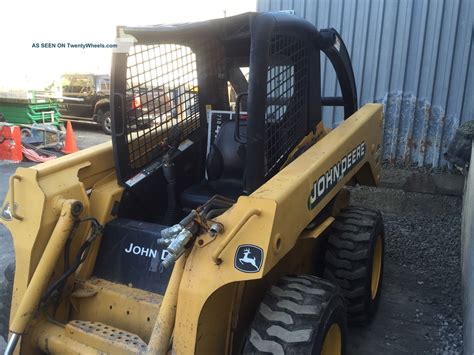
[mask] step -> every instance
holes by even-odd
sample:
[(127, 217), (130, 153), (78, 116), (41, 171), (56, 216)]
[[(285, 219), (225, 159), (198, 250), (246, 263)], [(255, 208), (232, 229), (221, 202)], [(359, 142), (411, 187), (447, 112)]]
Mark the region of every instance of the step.
[(94, 322), (79, 320), (73, 320), (66, 325), (65, 330), (68, 337), (77, 341), (88, 345), (105, 352), (114, 354), (123, 353), (128, 353), (126, 354), (144, 352), (148, 346), (139, 336), (121, 329), (117, 328), (98, 322)]
[(134, 333), (144, 341), (148, 341), (161, 305), (162, 299), (161, 295), (142, 290), (128, 286), (97, 278), (92, 278), (86, 281), (78, 281), (76, 287), (71, 296), (71, 303), (72, 305), (70, 319), (76, 319), (85, 320), (101, 324), (105, 324)]

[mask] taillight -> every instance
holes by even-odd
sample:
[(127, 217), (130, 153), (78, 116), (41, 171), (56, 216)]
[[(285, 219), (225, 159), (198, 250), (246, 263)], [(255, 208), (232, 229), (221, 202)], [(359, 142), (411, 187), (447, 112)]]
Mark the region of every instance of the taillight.
[(141, 100), (139, 96), (136, 96), (133, 101), (132, 104), (132, 109), (135, 109), (141, 107)]

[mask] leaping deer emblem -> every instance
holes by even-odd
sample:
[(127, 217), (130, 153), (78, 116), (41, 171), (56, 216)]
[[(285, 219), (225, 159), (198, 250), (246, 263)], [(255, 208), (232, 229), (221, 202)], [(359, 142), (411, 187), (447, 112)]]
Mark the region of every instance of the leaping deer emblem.
[(254, 257), (249, 257), (249, 256), (251, 252), (249, 248), (245, 248), (243, 254), (245, 255), (241, 258), (239, 258), (239, 262), (243, 265), (244, 264), (251, 264), (257, 271), (259, 268), (256, 264), (256, 258)]

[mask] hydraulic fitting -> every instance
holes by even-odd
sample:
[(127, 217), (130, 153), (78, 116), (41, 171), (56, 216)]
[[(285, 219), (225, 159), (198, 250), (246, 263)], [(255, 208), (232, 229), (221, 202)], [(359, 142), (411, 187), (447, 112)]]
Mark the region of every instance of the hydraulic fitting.
[(163, 268), (167, 268), (174, 264), (174, 262), (185, 252), (185, 247), (189, 242), (193, 236), (193, 235), (190, 231), (186, 229), (182, 229), (180, 233), (176, 237), (169, 245), (166, 250), (168, 252), (164, 260), (162, 261), (161, 266)]

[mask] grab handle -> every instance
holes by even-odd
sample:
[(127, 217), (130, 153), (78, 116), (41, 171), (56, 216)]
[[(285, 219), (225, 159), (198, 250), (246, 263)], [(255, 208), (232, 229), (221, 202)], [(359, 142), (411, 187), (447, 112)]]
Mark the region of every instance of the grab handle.
[(251, 217), (255, 215), (260, 217), (261, 211), (257, 209), (253, 209), (248, 211), (235, 227), (231, 230), (224, 240), (218, 245), (212, 256), (212, 258), (215, 264), (219, 264), (223, 261), (220, 257), (222, 253), (229, 243), (247, 222)]
[(22, 221), (23, 217), (16, 213), (16, 209), (15, 198), (14, 190), (15, 180), (21, 181), (22, 177), (18, 175), (12, 175), (9, 180), (10, 184), (10, 212), (12, 217), (18, 220)]

